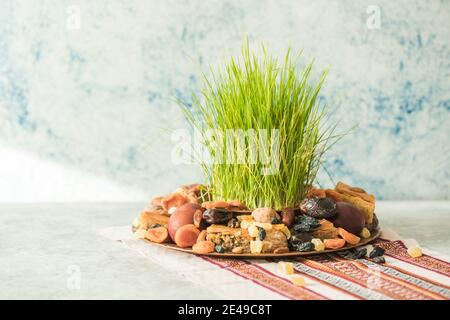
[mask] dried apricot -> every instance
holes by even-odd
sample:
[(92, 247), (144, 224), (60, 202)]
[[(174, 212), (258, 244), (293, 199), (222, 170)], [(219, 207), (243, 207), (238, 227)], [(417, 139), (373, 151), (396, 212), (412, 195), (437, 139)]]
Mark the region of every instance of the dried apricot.
[(176, 231), (174, 239), (175, 243), (180, 247), (190, 247), (195, 244), (200, 233), (200, 231), (192, 224), (187, 224), (182, 226)]
[(214, 252), (215, 248), (215, 246), (213, 242), (204, 240), (204, 241), (197, 242), (197, 243), (193, 245), (192, 249), (194, 253), (203, 254)]
[(339, 236), (343, 238), (347, 243), (354, 245), (360, 242), (360, 238), (357, 236), (349, 232), (344, 229), (339, 227), (338, 230)]
[(153, 242), (158, 243), (162, 243), (168, 241), (169, 237), (168, 231), (167, 228), (163, 227), (157, 227), (148, 230), (145, 236), (145, 238)]
[(340, 239), (338, 238), (336, 239), (327, 239), (323, 240), (323, 242), (325, 246), (326, 249), (338, 249), (344, 247), (346, 242), (344, 239)]

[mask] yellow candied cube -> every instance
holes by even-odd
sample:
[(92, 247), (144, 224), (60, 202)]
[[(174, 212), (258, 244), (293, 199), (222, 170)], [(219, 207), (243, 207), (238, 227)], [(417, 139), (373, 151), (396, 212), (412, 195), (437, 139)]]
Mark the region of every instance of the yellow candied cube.
[(293, 265), (291, 262), (287, 262), (279, 261), (278, 264), (278, 268), (280, 272), (280, 273), (288, 275), (293, 274), (294, 274), (294, 270)]
[(255, 240), (257, 241), (251, 241), (250, 244), (251, 253), (261, 253), (261, 252), (263, 248), (263, 241)]
[(370, 237), (371, 235), (370, 231), (369, 231), (365, 226), (360, 233), (360, 235), (361, 237), (366, 239)]
[(248, 230), (249, 235), (252, 237), (258, 237), (259, 233), (259, 229), (254, 223), (250, 225), (247, 230)]
[(305, 286), (306, 284), (306, 283), (305, 279), (299, 276), (295, 276), (290, 279), (293, 284), (297, 286)]
[(409, 248), (408, 247), (407, 252), (411, 257), (416, 258), (421, 257), (422, 255), (422, 251), (420, 247), (416, 246), (413, 246)]
[(311, 244), (312, 242), (314, 245), (314, 250), (317, 251), (321, 251), (325, 250), (325, 245), (321, 239), (315, 238), (311, 240)]

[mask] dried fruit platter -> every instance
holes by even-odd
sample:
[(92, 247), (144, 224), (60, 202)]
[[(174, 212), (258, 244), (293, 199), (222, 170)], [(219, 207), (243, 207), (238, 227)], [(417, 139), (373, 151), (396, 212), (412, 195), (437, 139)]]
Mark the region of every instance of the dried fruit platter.
[(280, 253), (276, 254), (272, 253), (261, 253), (257, 254), (253, 253), (244, 253), (240, 254), (230, 253), (216, 253), (216, 252), (200, 254), (195, 252), (190, 248), (183, 248), (179, 247), (175, 244), (171, 243), (156, 243), (146, 239), (142, 239), (147, 242), (151, 245), (155, 245), (161, 247), (163, 247), (169, 250), (173, 250), (197, 255), (206, 256), (218, 257), (225, 258), (257, 259), (272, 258), (281, 258), (303, 256), (334, 252), (342, 251), (352, 249), (363, 246), (368, 244), (380, 236), (380, 231), (378, 230), (366, 239), (362, 239), (358, 244), (354, 245), (348, 245), (339, 249), (326, 249), (319, 252), (315, 251), (299, 252), (293, 251), (285, 253)]
[(362, 189), (339, 182), (334, 190), (311, 188), (300, 204), (276, 210), (269, 207), (263, 207), (251, 209), (239, 201), (207, 200), (199, 196), (201, 185), (191, 185), (183, 186), (170, 195), (153, 199), (149, 207), (145, 209), (133, 223), (132, 227), (135, 237), (168, 249), (200, 255), (248, 258), (268, 258), (300, 256), (354, 249), (349, 253), (358, 255), (356, 251), (364, 252), (365, 248), (353, 249), (363, 246), (379, 236), (378, 220), (374, 212), (374, 196), (367, 193)]

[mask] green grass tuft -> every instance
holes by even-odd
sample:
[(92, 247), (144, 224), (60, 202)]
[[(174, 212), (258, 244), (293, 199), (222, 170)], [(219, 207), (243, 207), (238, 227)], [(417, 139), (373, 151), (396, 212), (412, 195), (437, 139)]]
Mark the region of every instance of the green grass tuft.
[[(313, 63), (309, 63), (302, 70), (298, 70), (297, 63), (300, 55), (294, 57), (289, 49), (282, 62), (269, 55), (263, 46), (261, 58), (250, 50), (247, 41), (242, 47), (242, 56), (238, 59), (232, 58), (226, 63), (223, 71), (212, 72), (210, 77), (205, 76), (201, 93), (193, 98), (193, 106), (183, 108), (185, 115), (191, 124), (196, 129), (207, 139), (208, 129), (239, 129), (243, 130), (254, 129), (278, 129), (279, 139), (279, 166), (277, 171), (270, 175), (263, 175), (261, 170), (268, 166), (261, 163), (220, 163), (210, 164), (202, 159), (202, 166), (214, 200), (240, 200), (251, 208), (262, 207), (272, 207), (278, 209), (295, 206), (303, 199), (308, 188), (314, 182), (324, 154), (339, 137), (333, 135), (336, 125), (324, 126), (325, 108), (318, 102), (318, 96), (328, 71), (322, 72), (319, 80), (314, 84), (310, 79)], [(229, 154), (236, 156), (243, 149), (238, 147), (218, 149), (213, 142), (205, 145), (212, 155), (219, 156)], [(256, 153), (268, 152), (264, 145), (257, 140)], [(249, 153), (251, 145), (246, 141), (242, 147)], [(220, 143), (225, 141), (225, 137), (216, 137), (214, 141)]]

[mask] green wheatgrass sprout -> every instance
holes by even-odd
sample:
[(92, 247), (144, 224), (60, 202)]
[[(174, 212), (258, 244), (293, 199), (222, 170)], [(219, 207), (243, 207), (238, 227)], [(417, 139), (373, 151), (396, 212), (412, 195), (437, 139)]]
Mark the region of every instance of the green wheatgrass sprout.
[[(209, 163), (203, 159), (200, 160), (209, 188), (213, 200), (239, 200), (250, 208), (267, 207), (278, 209), (297, 206), (304, 197), (309, 188), (314, 182), (324, 154), (338, 137), (332, 135), (336, 125), (323, 127), (322, 123), (326, 114), (323, 107), (319, 104), (318, 97), (328, 71), (323, 71), (317, 83), (311, 83), (312, 61), (298, 73), (297, 63), (299, 55), (293, 58), (289, 49), (282, 62), (267, 54), (266, 48), (262, 47), (262, 57), (259, 57), (249, 49), (248, 41), (242, 47), (242, 56), (238, 59), (230, 58), (222, 72), (212, 72), (210, 77), (205, 76), (201, 94), (194, 97), (192, 106), (183, 108), (186, 117), (192, 126), (208, 141), (208, 129), (218, 129), (223, 131), (231, 129), (249, 130), (268, 129), (269, 142), (274, 142), (276, 137), (270, 135), (271, 129), (278, 129), (279, 155), (279, 167), (273, 174), (266, 175), (262, 174), (262, 169), (267, 168), (268, 164), (252, 161), (245, 163)], [(250, 152), (250, 142), (245, 141), (243, 150), (236, 145), (221, 150), (213, 143), (206, 143), (206, 149), (213, 155), (218, 156), (235, 155), (241, 151)], [(267, 146), (256, 138), (255, 145), (257, 154), (273, 154)], [(209, 138), (209, 142), (224, 143), (225, 137), (216, 137), (215, 139)]]

